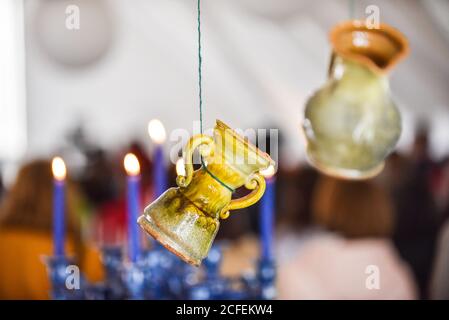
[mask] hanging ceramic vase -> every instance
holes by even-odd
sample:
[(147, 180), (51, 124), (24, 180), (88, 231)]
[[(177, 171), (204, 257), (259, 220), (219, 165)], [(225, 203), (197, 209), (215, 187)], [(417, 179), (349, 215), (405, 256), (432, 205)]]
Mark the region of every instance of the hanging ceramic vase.
[(329, 36), (333, 49), (327, 83), (309, 99), (306, 105), (303, 126), (306, 139), (307, 155), (310, 163), (325, 174), (347, 179), (365, 179), (378, 174), (384, 166), (384, 160), (396, 145), (401, 133), (401, 121), (400, 114), (391, 96), (389, 84), (388, 74), (395, 64), (408, 54), (408, 44), (406, 38), (397, 30), (386, 24), (381, 24), (379, 29), (370, 29), (361, 21), (348, 21), (334, 27)]
[[(140, 226), (169, 250), (190, 264), (198, 266), (202, 259), (206, 257), (220, 225), (220, 219), (227, 219), (230, 211), (250, 206), (261, 198), (265, 190), (265, 181), (259, 171), (275, 164), (269, 155), (261, 151), (238, 134), (221, 121), (217, 120), (213, 138), (207, 135), (196, 135), (189, 140), (184, 153), (185, 169), (185, 176), (177, 176), (177, 188), (170, 188), (144, 210), (144, 214), (137, 220)], [(192, 161), (194, 151), (197, 147), (204, 161), (200, 169), (193, 171)], [(231, 199), (233, 191), (242, 186), (252, 190), (248, 195), (238, 199)]]

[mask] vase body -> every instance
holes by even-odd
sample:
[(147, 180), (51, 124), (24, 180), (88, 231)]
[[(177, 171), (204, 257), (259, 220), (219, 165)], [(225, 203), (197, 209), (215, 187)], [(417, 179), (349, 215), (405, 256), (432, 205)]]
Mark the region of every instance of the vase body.
[[(265, 181), (258, 171), (266, 168), (273, 163), (270, 157), (246, 141), (222, 122), (217, 121), (213, 139), (207, 136), (201, 135), (193, 137), (187, 147), (188, 151), (185, 157), (186, 164), (190, 161), (194, 149), (204, 144), (208, 144), (209, 151), (203, 152), (205, 165), (190, 174), (190, 167), (186, 166), (187, 178), (177, 179), (179, 187), (170, 188), (144, 210), (144, 214), (139, 218), (138, 223), (151, 235), (168, 249), (190, 264), (199, 265), (202, 259), (206, 257), (220, 225), (220, 218), (226, 218), (230, 210), (246, 207), (258, 201), (263, 194), (265, 187)], [(232, 191), (245, 185), (254, 191), (242, 199), (232, 200)]]
[(333, 49), (328, 79), (325, 85), (308, 100), (305, 110), (303, 128), (307, 143), (307, 155), (311, 164), (326, 174), (342, 178), (363, 179), (371, 177), (379, 173), (383, 168), (384, 160), (396, 145), (401, 133), (401, 121), (400, 114), (391, 96), (387, 71), (407, 52), (407, 44), (404, 37), (389, 26), (381, 25), (381, 29), (368, 29), (362, 22), (352, 21), (335, 27), (331, 34)]

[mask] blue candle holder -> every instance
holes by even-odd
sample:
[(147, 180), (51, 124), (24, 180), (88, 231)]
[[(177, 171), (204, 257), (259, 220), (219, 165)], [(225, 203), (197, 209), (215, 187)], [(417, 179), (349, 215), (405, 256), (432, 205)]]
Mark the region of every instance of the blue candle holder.
[(102, 260), (105, 272), (105, 295), (106, 299), (123, 299), (126, 297), (126, 293), (124, 283), (122, 276), (123, 270), (123, 260), (124, 256), (123, 251), (121, 247), (112, 246), (102, 248)]
[(127, 298), (134, 300), (144, 300), (145, 277), (141, 263), (141, 259), (136, 262), (131, 262), (125, 263), (123, 275), (123, 281), (127, 290)]
[(143, 251), (137, 261), (133, 262), (126, 258), (124, 251), (121, 247), (108, 247), (102, 248), (102, 260), (105, 270), (105, 279), (104, 283), (88, 284), (81, 275), (81, 290), (70, 290), (66, 288), (67, 272), (67, 267), (71, 265), (72, 261), (63, 256), (50, 257), (46, 259), (49, 274), (52, 284), (52, 299), (80, 299), (99, 300), (136, 299), (219, 299), (223, 300), (250, 299), (275, 299), (275, 280), (276, 272), (274, 259), (261, 258), (257, 264), (257, 272), (252, 275), (243, 275), (234, 278), (224, 277), (220, 272), (222, 260), (222, 250), (220, 244), (212, 247), (207, 258), (203, 260), (203, 264), (199, 269), (184, 263), (173, 254), (160, 246), (156, 245), (149, 250)]
[(51, 298), (55, 300), (78, 300), (84, 298), (84, 293), (83, 289), (85, 286), (86, 282), (83, 277), (79, 277), (80, 284), (80, 288), (70, 288), (67, 284), (67, 280), (69, 275), (68, 271), (68, 267), (74, 265), (73, 260), (68, 258), (64, 256), (52, 256), (50, 257), (45, 257), (44, 259), (52, 286), (51, 291)]
[(275, 284), (276, 272), (275, 263), (273, 259), (261, 259), (258, 264), (258, 271), (257, 275), (259, 286), (259, 292), (258, 299), (267, 300), (273, 300), (276, 296), (276, 288)]

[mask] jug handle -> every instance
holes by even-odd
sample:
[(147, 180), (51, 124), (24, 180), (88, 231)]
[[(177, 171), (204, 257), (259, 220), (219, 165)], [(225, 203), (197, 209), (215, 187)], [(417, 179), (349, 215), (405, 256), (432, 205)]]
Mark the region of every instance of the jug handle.
[(328, 69), (328, 73), (327, 75), (329, 78), (332, 77), (332, 76), (334, 72), (335, 62), (336, 56), (335, 52), (332, 52), (331, 55)]
[(179, 187), (187, 187), (190, 183), (192, 179), (193, 171), (193, 154), (196, 149), (203, 145), (207, 145), (209, 148), (200, 148), (199, 151), (201, 156), (206, 157), (213, 155), (214, 149), (214, 143), (213, 138), (207, 135), (199, 134), (190, 138), (185, 148), (184, 159), (186, 176), (178, 175), (176, 179), (176, 182)]
[(260, 173), (255, 173), (248, 181), (245, 185), (246, 188), (253, 191), (247, 195), (243, 197), (238, 199), (234, 199), (226, 206), (222, 210), (220, 214), (220, 219), (226, 219), (230, 216), (230, 211), (233, 210), (245, 208), (250, 206), (257, 202), (263, 195), (266, 189), (266, 185), (264, 177)]

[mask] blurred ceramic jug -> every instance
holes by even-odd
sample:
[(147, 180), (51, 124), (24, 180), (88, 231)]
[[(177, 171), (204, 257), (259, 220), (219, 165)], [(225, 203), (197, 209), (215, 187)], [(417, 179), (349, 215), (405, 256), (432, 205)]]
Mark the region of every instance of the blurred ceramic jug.
[[(184, 155), (185, 167), (185, 175), (178, 175), (177, 180), (178, 187), (169, 189), (145, 209), (143, 215), (137, 219), (142, 228), (168, 249), (185, 261), (196, 266), (200, 264), (202, 259), (206, 257), (220, 225), (219, 219), (226, 219), (229, 215), (229, 211), (247, 207), (258, 201), (262, 196), (265, 190), (265, 181), (259, 171), (275, 164), (269, 155), (261, 151), (222, 122), (217, 120), (214, 130), (214, 138), (203, 134), (192, 137), (187, 144)], [(197, 147), (204, 160), (203, 167), (193, 172), (193, 152)], [(231, 199), (233, 191), (243, 185), (247, 188), (252, 190), (248, 195), (238, 199)]]
[(303, 126), (306, 139), (308, 159), (315, 167), (326, 174), (342, 178), (363, 179), (371, 177), (379, 173), (384, 165), (384, 160), (396, 145), (401, 133), (401, 121), (400, 114), (391, 97), (389, 85), (388, 73), (394, 65), (408, 54), (408, 44), (406, 39), (399, 31), (383, 23), (378, 29), (370, 29), (361, 21), (349, 21), (334, 27), (330, 34), (330, 38), (333, 50), (327, 83), (309, 99), (306, 105)]

